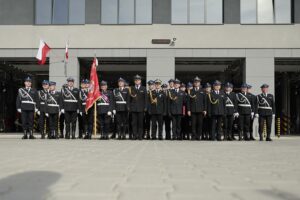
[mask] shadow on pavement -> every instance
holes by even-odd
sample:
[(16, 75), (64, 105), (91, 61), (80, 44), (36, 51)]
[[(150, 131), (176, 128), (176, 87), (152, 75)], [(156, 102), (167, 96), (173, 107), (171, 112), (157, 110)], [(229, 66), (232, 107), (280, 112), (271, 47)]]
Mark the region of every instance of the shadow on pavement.
[(265, 195), (270, 197), (275, 200), (277, 199), (282, 200), (300, 200), (300, 196), (298, 195), (296, 195), (291, 193), (276, 189), (272, 189), (274, 190), (261, 190), (260, 192)]
[(3, 200), (42, 200), (46, 198), (51, 195), (49, 188), (51, 185), (58, 181), (61, 176), (59, 173), (47, 171), (28, 171), (30, 172), (25, 172), (12, 175), (4, 178), (0, 180), (0, 199)]

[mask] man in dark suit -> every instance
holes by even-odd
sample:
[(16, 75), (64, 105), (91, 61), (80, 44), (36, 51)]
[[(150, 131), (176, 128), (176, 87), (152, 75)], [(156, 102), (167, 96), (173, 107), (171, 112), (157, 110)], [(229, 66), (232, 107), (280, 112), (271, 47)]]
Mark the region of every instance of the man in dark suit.
[(201, 80), (199, 77), (195, 77), (193, 81), (194, 87), (190, 90), (188, 90), (187, 103), (188, 115), (191, 116), (192, 120), (192, 140), (200, 140), (201, 135), (202, 137), (202, 132), (203, 118), (207, 113), (207, 101), (206, 96), (202, 89), (201, 88)]
[(264, 140), (263, 139), (263, 137), (264, 121), (266, 121), (266, 132), (267, 134), (266, 141), (272, 141), (271, 136), (271, 132), (272, 120), (275, 116), (275, 102), (274, 97), (272, 94), (268, 93), (269, 85), (267, 84), (263, 84), (261, 87), (262, 94), (257, 95), (256, 104), (257, 105), (256, 110), (256, 117), (260, 118), (259, 119), (259, 131), (260, 141)]
[(130, 97), (129, 102), (130, 106), (129, 107), (129, 112), (130, 110), (132, 117), (132, 119), (131, 124), (132, 122), (133, 139), (137, 139), (142, 140), (143, 138), (143, 134), (144, 114), (147, 110), (147, 91), (145, 87), (141, 85), (141, 76), (137, 75), (135, 76), (134, 77), (134, 81), (135, 85), (130, 87), (129, 86), (129, 91)]
[(208, 104), (208, 108), (211, 119), (211, 140), (215, 141), (216, 140), (221, 141), (221, 130), (222, 120), (223, 118), (226, 114), (226, 108), (225, 110), (226, 104), (226, 100), (224, 92), (220, 90), (221, 88), (221, 82), (217, 80), (213, 83), (213, 88), (212, 92), (208, 94), (208, 100), (209, 100)]
[(183, 114), (183, 106), (186, 100), (186, 93), (179, 89), (180, 87), (180, 80), (177, 79), (173, 82), (175, 83), (174, 88), (173, 90), (169, 90), (168, 95), (168, 103), (169, 101), (168, 112), (171, 117), (172, 115), (172, 139), (175, 140), (180, 140), (182, 139), (181, 134), (181, 121)]

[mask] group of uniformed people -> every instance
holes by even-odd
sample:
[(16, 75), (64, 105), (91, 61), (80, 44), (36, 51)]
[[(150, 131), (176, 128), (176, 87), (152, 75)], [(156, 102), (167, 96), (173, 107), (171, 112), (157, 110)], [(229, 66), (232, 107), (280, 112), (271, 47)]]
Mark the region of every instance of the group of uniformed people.
[[(275, 107), (274, 96), (268, 93), (269, 86), (265, 83), (261, 87), (261, 94), (255, 95), (251, 93), (251, 86), (247, 84), (242, 84), (239, 92), (234, 93), (232, 83), (224, 83), (224, 89), (221, 89), (222, 83), (216, 79), (213, 84), (207, 83), (202, 87), (200, 78), (196, 76), (191, 82), (186, 85), (177, 79), (170, 79), (167, 84), (162, 84), (162, 80), (148, 81), (148, 89), (141, 85), (141, 76), (137, 75), (134, 78), (134, 85), (130, 86), (123, 78), (118, 78), (118, 87), (110, 91), (106, 81), (100, 81), (101, 98), (96, 101), (96, 113), (93, 107), (86, 112), (85, 108), (89, 90), (89, 80), (85, 79), (81, 81), (80, 89), (74, 87), (74, 79), (69, 77), (59, 93), (56, 89), (56, 82), (44, 80), (42, 84), (43, 89), (38, 91), (31, 87), (32, 78), (28, 77), (24, 80), (25, 87), (19, 89), (16, 104), (21, 116), (24, 133), (23, 139), (34, 139), (33, 130), (34, 116), (39, 115), (39, 129), (41, 133), (41, 138), (58, 139), (58, 138), (75, 139), (76, 126), (77, 118), (79, 122), (79, 138), (90, 139), (95, 128), (93, 119), (99, 119), (100, 123), (98, 130), (100, 134), (100, 139), (107, 139), (111, 138), (126, 139), (128, 133), (129, 139), (138, 140), (146, 139), (173, 140), (180, 140), (184, 139), (195, 140), (236, 140), (233, 130), (234, 119), (238, 120), (238, 140), (256, 140), (253, 136), (253, 120), (258, 117), (259, 125), (259, 135), (261, 142), (263, 138), (263, 131), (266, 130), (266, 140), (271, 141), (271, 127), (273, 118), (275, 114)], [(61, 114), (64, 115), (65, 132), (59, 127)], [(165, 127), (165, 137), (163, 137), (163, 127)], [(109, 138), (111, 126), (113, 130)]]

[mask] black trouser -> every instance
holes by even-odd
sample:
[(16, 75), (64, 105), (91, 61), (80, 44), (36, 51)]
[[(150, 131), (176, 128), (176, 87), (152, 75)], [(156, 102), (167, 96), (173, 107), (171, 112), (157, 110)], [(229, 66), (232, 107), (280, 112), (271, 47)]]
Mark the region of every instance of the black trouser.
[(93, 131), (94, 123), (94, 109), (92, 108), (88, 110), (87, 113), (85, 111), (82, 116), (84, 124), (84, 130), (86, 134), (91, 135)]
[(79, 134), (79, 138), (82, 138), (82, 135), (86, 133), (86, 120), (85, 120), (83, 115), (85, 115), (85, 113), (82, 113), (82, 115), (78, 114), (78, 118)]
[(21, 114), (22, 126), (24, 131), (33, 131), (34, 117), (34, 111), (32, 111), (22, 110)]
[(224, 118), (224, 123), (223, 121), (224, 127), (224, 139), (229, 139), (233, 138), (233, 134), (232, 129), (233, 125), (234, 117), (233, 115), (226, 115)]
[[(66, 130), (66, 134), (69, 135), (70, 133), (70, 131), (72, 131), (72, 135), (74, 135), (76, 130), (76, 124), (77, 116), (77, 112), (75, 111), (65, 111), (65, 120)], [(72, 130), (70, 129), (71, 127), (72, 124)]]
[(119, 138), (120, 136), (124, 138), (125, 138), (125, 134), (127, 126), (127, 122), (128, 112), (126, 111), (117, 111), (116, 116), (117, 131)]
[(144, 129), (143, 131), (144, 117), (144, 113), (142, 112), (134, 112), (130, 113), (132, 114), (132, 129), (133, 135), (135, 139), (142, 139), (143, 137)]
[(59, 123), (60, 126), (59, 127), (60, 130), (59, 130), (61, 134), (61, 137), (65, 136), (64, 135), (64, 131), (65, 123), (64, 125), (65, 117), (65, 116), (62, 112), (59, 118), (60, 125)]
[(172, 118), (169, 116), (167, 115), (163, 117), (165, 125), (165, 128), (166, 140), (170, 140), (171, 138), (171, 122)]
[(181, 123), (181, 133), (182, 139), (189, 139), (190, 131), (191, 131), (190, 128), (190, 117), (186, 115), (185, 114), (182, 118)]
[(192, 119), (192, 139), (196, 139), (199, 140), (202, 135), (203, 118), (203, 113), (199, 112), (201, 113), (192, 113), (191, 117)]
[[(49, 114), (49, 127), (50, 135), (53, 136), (58, 136), (57, 134), (58, 132), (58, 113), (52, 113), (54, 114)], [(54, 135), (55, 133), (56, 135)]]
[(41, 133), (41, 134), (45, 134), (47, 130), (47, 120), (48, 122), (46, 115), (45, 115), (46, 113), (42, 111), (41, 113), (40, 111), (39, 120), (39, 129)]
[(144, 124), (145, 122), (144, 127), (144, 136), (148, 139), (150, 139), (150, 125), (151, 117), (149, 113), (147, 111), (145, 114), (145, 119)]
[(250, 138), (253, 138), (253, 126), (254, 118), (251, 117), (250, 121), (249, 130), (250, 134)]
[(223, 115), (212, 115), (211, 118), (211, 140), (221, 140), (221, 130)]
[(172, 115), (172, 139), (182, 139), (181, 130), (181, 123), (182, 115), (178, 114), (174, 114), (176, 115)]
[(271, 132), (272, 120), (272, 115), (268, 116), (261, 116), (260, 114), (259, 119), (259, 135), (261, 139), (263, 137), (262, 133), (263, 135), (264, 126), (264, 122), (266, 119), (266, 127), (267, 139), (270, 139)]
[(104, 137), (108, 137), (109, 127), (110, 129), (110, 123), (111, 117), (105, 113), (103, 114), (99, 114), (100, 120), (100, 124), (101, 128), (100, 126), (101, 136)]
[(211, 134), (211, 118), (207, 116), (205, 118), (204, 116), (203, 122), (203, 126), (202, 139), (209, 139)]
[(239, 115), (239, 125), (240, 131), (239, 136), (241, 140), (242, 132), (244, 136), (244, 139), (249, 139), (249, 134), (248, 136), (250, 123), (251, 115), (249, 114), (243, 114)]
[(152, 139), (156, 139), (157, 137), (157, 126), (158, 128), (158, 138), (161, 139), (162, 139), (163, 125), (163, 115), (161, 114), (154, 114), (152, 115), (151, 116), (151, 121), (152, 125), (151, 130), (151, 135)]

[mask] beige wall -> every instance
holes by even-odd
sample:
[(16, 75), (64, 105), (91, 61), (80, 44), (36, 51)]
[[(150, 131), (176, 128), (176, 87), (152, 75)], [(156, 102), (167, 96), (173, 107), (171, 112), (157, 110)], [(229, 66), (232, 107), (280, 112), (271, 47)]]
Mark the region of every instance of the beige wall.
[[(67, 39), (70, 41), (70, 48), (300, 48), (300, 24), (292, 25), (235, 25), (231, 24), (221, 25), (170, 25), (156, 24), (154, 25), (82, 25), (54, 26), (50, 25), (42, 26), (33, 26), (29, 25), (21, 26), (0, 26), (0, 48), (37, 48), (39, 43), (39, 39), (42, 38), (53, 48), (63, 48)], [(177, 38), (176, 44), (172, 47), (168, 45), (155, 45), (151, 44), (151, 39), (158, 38), (167, 38), (172, 39), (173, 37)]]

